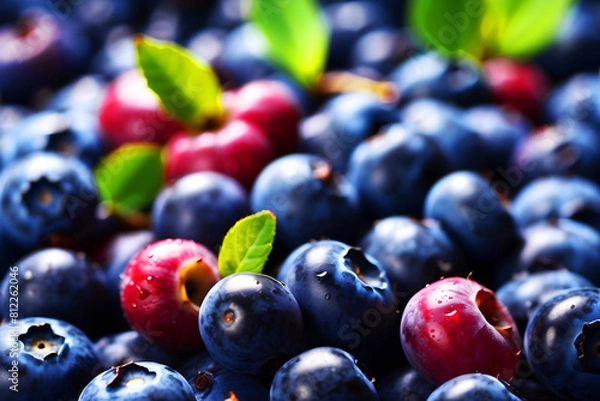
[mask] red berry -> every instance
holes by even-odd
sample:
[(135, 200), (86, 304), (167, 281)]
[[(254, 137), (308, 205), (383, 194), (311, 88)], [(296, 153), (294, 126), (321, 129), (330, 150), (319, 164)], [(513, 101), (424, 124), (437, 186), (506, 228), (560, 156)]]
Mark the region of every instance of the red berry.
[(516, 375), (519, 364), (521, 349), (521, 338), (515, 324), (506, 307), (497, 299), (492, 291), (473, 280), (457, 277), (452, 277), (437, 281), (420, 290), (409, 300), (402, 317), (400, 331), (403, 348), (408, 360), (415, 369), (434, 384), (439, 385), (461, 374), (477, 372), (486, 373), (508, 381)]
[(121, 302), (125, 316), (132, 327), (147, 339), (175, 352), (192, 351), (200, 348), (202, 343), (197, 323), (199, 312), (199, 306), (209, 290), (219, 279), (217, 257), (207, 248), (191, 240), (165, 239), (150, 244), (132, 258), (126, 268), (121, 285)]

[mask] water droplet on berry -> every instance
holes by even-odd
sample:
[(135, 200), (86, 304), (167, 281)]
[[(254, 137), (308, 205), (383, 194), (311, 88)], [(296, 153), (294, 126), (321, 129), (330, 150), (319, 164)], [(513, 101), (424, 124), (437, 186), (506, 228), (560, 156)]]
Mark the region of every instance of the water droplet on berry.
[(147, 257), (149, 258), (153, 258), (154, 255), (152, 254), (148, 254)]
[(183, 243), (182, 239), (176, 239), (176, 241), (175, 241), (177, 245), (181, 245)]
[(137, 308), (137, 304), (133, 303), (132, 306), (132, 308)]
[(167, 239), (166, 238), (166, 243), (169, 244), (171, 244), (173, 241), (173, 239), (169, 239), (171, 238)]
[(457, 313), (457, 311), (455, 310), (452, 311), (447, 313), (446, 312), (445, 316), (450, 317), (452, 317), (456, 315)]
[(149, 284), (150, 283), (154, 280), (154, 277), (149, 275), (149, 276), (146, 277), (146, 280)]
[(324, 272), (320, 272), (315, 275), (319, 278), (323, 278), (327, 275), (327, 271), (322, 271)]
[(330, 294), (326, 294), (325, 297), (326, 300), (328, 300), (332, 297), (331, 296)]
[(138, 295), (140, 300), (143, 300), (147, 298), (150, 294), (150, 292), (148, 290), (138, 287)]
[(260, 285), (260, 282), (257, 280), (255, 280), (255, 284), (258, 285)]
[(23, 277), (25, 280), (29, 280), (33, 278), (33, 274), (31, 270), (28, 270), (24, 273)]
[(442, 304), (442, 301), (440, 300), (437, 301), (438, 304)]

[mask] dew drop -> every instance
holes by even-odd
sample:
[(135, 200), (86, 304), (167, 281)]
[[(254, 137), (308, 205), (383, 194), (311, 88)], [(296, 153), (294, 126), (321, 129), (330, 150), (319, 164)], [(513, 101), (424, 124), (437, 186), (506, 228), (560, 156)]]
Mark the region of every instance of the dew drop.
[(182, 239), (176, 239), (176, 241), (175, 241), (177, 245), (181, 245), (183, 243)]
[(153, 258), (154, 255), (151, 253), (146, 256), (150, 259)]
[(169, 239), (171, 238), (167, 239), (166, 238), (166, 243), (169, 244), (171, 244), (173, 241), (173, 239)]
[(440, 300), (437, 301), (438, 304), (442, 304), (442, 301)]
[(575, 307), (575, 305), (571, 305), (570, 308), (570, 309), (574, 309)]
[(154, 277), (150, 275), (146, 277), (146, 281), (149, 283), (151, 283), (154, 279)]
[(147, 290), (142, 288), (138, 288), (139, 292), (138, 295), (140, 300), (143, 300), (147, 298), (150, 294), (151, 293)]
[(137, 308), (137, 304), (133, 303), (132, 306), (132, 308)]
[(457, 311), (455, 310), (452, 311), (444, 314), (446, 315), (444, 316), (451, 317), (452, 317), (456, 315), (457, 313)]
[(258, 285), (260, 285), (260, 282), (257, 280), (255, 280), (255, 284)]
[(327, 276), (327, 271), (322, 271), (324, 272), (320, 272), (315, 275), (319, 278), (325, 278), (323, 277)]
[(330, 294), (326, 294), (324, 298), (327, 300), (328, 300), (332, 297), (331, 296)]

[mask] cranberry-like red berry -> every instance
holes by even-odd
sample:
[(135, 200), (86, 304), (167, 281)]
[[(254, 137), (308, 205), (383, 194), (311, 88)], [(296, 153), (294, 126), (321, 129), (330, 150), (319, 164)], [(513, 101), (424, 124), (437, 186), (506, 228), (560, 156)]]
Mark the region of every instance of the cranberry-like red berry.
[(452, 277), (439, 280), (423, 288), (410, 299), (406, 307), (401, 320), (400, 333), (402, 344), (406, 356), (413, 368), (434, 384), (439, 385), (459, 375), (476, 372), (486, 373), (507, 381), (514, 377), (518, 369), (521, 350), (521, 338), (517, 328), (506, 307), (497, 299), (492, 291), (473, 280), (457, 277)]
[(234, 120), (224, 125), (219, 131), (206, 132), (195, 135), (190, 135), (183, 132), (175, 135), (167, 144), (165, 150), (165, 166), (167, 179), (173, 180), (190, 173), (201, 171), (215, 171), (231, 176), (246, 188), (250, 188), (259, 172), (275, 157), (275, 151), (272, 143), (263, 129), (256, 125), (242, 120)]
[(296, 151), (299, 144), (298, 125), (302, 115), (300, 106), (286, 86), (281, 82), (270, 80), (257, 80), (246, 84), (239, 89), (225, 94), (227, 100), (229, 112), (232, 119), (238, 119), (253, 123), (263, 128), (273, 143), (278, 155), (288, 154)]
[(121, 74), (109, 84), (99, 111), (99, 119), (101, 128), (110, 146), (114, 148), (129, 142), (149, 142), (163, 144), (175, 133), (184, 129), (184, 125), (170, 115), (162, 108), (159, 98), (148, 87), (145, 79), (138, 70), (134, 69)]
[(200, 304), (211, 287), (220, 279), (218, 271), (217, 258), (207, 247), (190, 240), (174, 239), (166, 239), (151, 243), (133, 257), (126, 267), (121, 284), (121, 303), (125, 316), (132, 327), (148, 340), (175, 352), (194, 351), (203, 346), (197, 324)]
[(549, 81), (544, 72), (538, 67), (530, 63), (518, 63), (512, 60), (505, 58), (495, 58), (487, 60), (483, 65), (483, 68), (486, 78), (492, 89), (492, 95), (495, 103), (512, 107), (534, 121), (538, 120), (541, 107), (550, 87)]

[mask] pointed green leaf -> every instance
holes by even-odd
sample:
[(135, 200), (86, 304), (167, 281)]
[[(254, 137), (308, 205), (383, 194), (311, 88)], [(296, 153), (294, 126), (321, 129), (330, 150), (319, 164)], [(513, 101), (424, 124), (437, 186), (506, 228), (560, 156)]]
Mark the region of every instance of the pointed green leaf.
[(218, 266), (221, 277), (240, 272), (251, 272), (260, 273), (272, 249), (273, 240), (275, 235), (276, 217), (271, 211), (263, 210), (240, 220), (229, 230), (224, 239), (218, 257)]
[(132, 213), (139, 212), (151, 205), (154, 199), (164, 185), (163, 167), (160, 146), (146, 143), (132, 143), (123, 145), (113, 151), (103, 158), (94, 169), (94, 173), (102, 200), (113, 207), (118, 214), (126, 215)]
[(487, 13), (485, 28), (493, 35), (486, 35), (491, 51), (497, 55), (525, 58), (534, 55), (554, 41), (559, 31), (559, 26), (574, 0), (485, 0)]
[(252, 0), (250, 15), (252, 21), (267, 39), (269, 56), (306, 88), (313, 88), (324, 70), (326, 61), (329, 42), (329, 32), (317, 1), (313, 0)]
[(485, 9), (484, 8), (483, 0), (408, 0), (408, 9), (409, 23), (418, 40), (444, 54), (459, 57), (469, 55), (476, 58), (482, 58), (484, 46), (481, 34), (481, 26)]
[(193, 128), (201, 127), (206, 120), (216, 119), (222, 114), (221, 91), (219, 80), (208, 64), (203, 64), (197, 60), (185, 49), (173, 43), (160, 43), (140, 34), (135, 39), (135, 44), (138, 66), (147, 80), (149, 88), (157, 94), (165, 108), (176, 117)]

